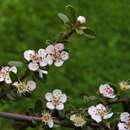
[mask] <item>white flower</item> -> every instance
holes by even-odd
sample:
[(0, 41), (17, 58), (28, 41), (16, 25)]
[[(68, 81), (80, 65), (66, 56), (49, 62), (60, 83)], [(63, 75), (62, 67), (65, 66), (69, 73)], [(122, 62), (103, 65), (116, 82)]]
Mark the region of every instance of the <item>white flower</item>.
[(48, 125), (49, 128), (52, 128), (54, 124), (53, 118), (52, 118), (51, 114), (46, 112), (47, 113), (42, 113), (42, 122), (46, 124), (44, 125)]
[(28, 68), (30, 69), (28, 70), (34, 71), (38, 71), (39, 73), (40, 78), (43, 78), (43, 74), (48, 74), (48, 71), (41, 69), (40, 68), (40, 67), (44, 67), (47, 66), (48, 63), (46, 58), (47, 54), (45, 49), (39, 49), (37, 54), (34, 50), (28, 50), (24, 52), (24, 57), (29, 63)]
[(47, 54), (45, 50), (43, 49), (39, 49), (37, 54), (34, 50), (28, 50), (24, 52), (24, 57), (29, 63), (28, 67), (31, 71), (35, 71), (39, 70), (39, 67), (43, 67), (47, 66), (47, 62), (46, 58)]
[(80, 115), (78, 115), (74, 114), (70, 116), (70, 120), (73, 122), (76, 127), (83, 127), (84, 126), (86, 122), (84, 118)]
[(130, 130), (130, 114), (126, 112), (122, 112), (124, 113), (121, 113), (120, 118), (120, 122), (118, 124), (118, 129), (121, 130)]
[(49, 102), (46, 103), (46, 107), (50, 109), (51, 110), (55, 109), (59, 110), (63, 110), (64, 108), (64, 104), (67, 100), (67, 96), (60, 91), (62, 90), (56, 89), (55, 90), (54, 89), (52, 93), (49, 92), (45, 94), (45, 99)]
[(87, 23), (86, 22), (86, 18), (83, 16), (78, 16), (77, 21), (81, 24)]
[(20, 94), (22, 94), (23, 92), (23, 94), (27, 92), (31, 92), (35, 90), (36, 88), (36, 83), (34, 81), (30, 80), (25, 83), (26, 82), (14, 82), (13, 85), (17, 88), (17, 92)]
[(88, 112), (93, 120), (94, 120), (98, 123), (102, 121), (104, 119), (108, 119), (112, 117), (113, 113), (112, 112), (110, 113), (108, 112), (104, 105), (100, 104), (99, 104), (95, 107), (96, 106), (92, 106), (88, 108)]
[(120, 85), (120, 89), (123, 91), (128, 90), (126, 89), (130, 89), (130, 86), (127, 81), (122, 81), (118, 84)]
[(46, 49), (47, 55), (48, 53), (47, 57), (47, 61), (49, 65), (52, 65), (54, 63), (55, 66), (59, 67), (63, 65), (64, 61), (68, 60), (69, 58), (69, 53), (65, 51), (64, 50), (64, 45), (60, 43), (59, 43), (55, 45), (49, 45)]
[(8, 84), (12, 83), (12, 81), (10, 77), (10, 73), (12, 72), (16, 74), (17, 73), (17, 69), (14, 65), (13, 67), (5, 66), (6, 67), (2, 67), (0, 70), (0, 82), (4, 82)]
[(104, 97), (111, 98), (115, 98), (116, 96), (114, 93), (114, 89), (108, 84), (102, 84), (104, 85), (100, 85), (99, 90), (99, 91)]

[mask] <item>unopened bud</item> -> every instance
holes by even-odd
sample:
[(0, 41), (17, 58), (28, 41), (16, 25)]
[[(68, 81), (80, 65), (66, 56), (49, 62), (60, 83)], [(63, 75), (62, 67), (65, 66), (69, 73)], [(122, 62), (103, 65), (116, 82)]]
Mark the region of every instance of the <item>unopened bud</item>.
[(79, 16), (77, 19), (77, 21), (81, 24), (87, 23), (86, 22), (86, 18), (83, 16)]

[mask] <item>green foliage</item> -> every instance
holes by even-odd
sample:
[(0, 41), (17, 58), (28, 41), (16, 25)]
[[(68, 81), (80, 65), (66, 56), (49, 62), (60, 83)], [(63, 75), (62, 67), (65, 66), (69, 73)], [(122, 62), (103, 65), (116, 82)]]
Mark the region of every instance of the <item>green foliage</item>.
[[(52, 67), (49, 71), (48, 80), (46, 84), (42, 84), (39, 82), (36, 90), (32, 95), (31, 93), (31, 98), (22, 97), (14, 102), (8, 101), (4, 104), (0, 102), (0, 111), (7, 111), (23, 113), (25, 112), (25, 109), (32, 108), (36, 100), (40, 98), (44, 100), (43, 95), (49, 90), (56, 88), (60, 88), (71, 98), (70, 103), (76, 106), (77, 108), (81, 106), (84, 107), (86, 106), (83, 99), (83, 95), (96, 96), (96, 90), (98, 90), (98, 86), (102, 83), (110, 82), (115, 83), (123, 79), (129, 79), (130, 75), (129, 73), (130, 71), (130, 55), (129, 51), (130, 47), (129, 41), (130, 41), (130, 1), (128, 0), (112, 0), (114, 1), (107, 0), (101, 1), (103, 0), (79, 0), (81, 1), (71, 0), (68, 1), (64, 0), (55, 0), (51, 1), (47, 0), (1, 0), (0, 3), (0, 65), (7, 65), (8, 61), (23, 61), (23, 51), (27, 49), (37, 49), (46, 46), (45, 41), (47, 39), (54, 40), (54, 35), (58, 32), (64, 30), (63, 26), (56, 16), (56, 14), (60, 11), (64, 12), (64, 6), (70, 4), (74, 6), (77, 10), (77, 14), (87, 16), (87, 25), (91, 26), (95, 31), (97, 35), (95, 40), (90, 41), (82, 36), (80, 37), (73, 38), (70, 44), (66, 45), (70, 52), (70, 60), (65, 63), (63, 67), (59, 68)], [(0, 130), (14, 130), (11, 126), (11, 121), (0, 119)]]
[(64, 23), (65, 24), (69, 22), (69, 18), (64, 14), (62, 13), (58, 13), (58, 16)]

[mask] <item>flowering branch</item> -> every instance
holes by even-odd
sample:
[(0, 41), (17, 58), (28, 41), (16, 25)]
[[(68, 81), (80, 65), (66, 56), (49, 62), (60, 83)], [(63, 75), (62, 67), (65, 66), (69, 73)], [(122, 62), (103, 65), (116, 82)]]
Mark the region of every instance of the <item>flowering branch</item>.
[[(100, 103), (86, 108), (83, 108), (81, 112), (66, 112), (62, 113), (65, 106), (64, 104), (67, 102), (67, 95), (60, 90), (61, 89), (56, 89), (51, 92), (47, 92), (45, 95), (46, 104), (46, 108), (50, 110), (41, 113), (43, 109), (43, 103), (41, 100), (35, 103), (36, 110), (33, 114), (33, 112), (29, 115), (25, 115), (7, 112), (0, 112), (0, 117), (9, 119), (17, 121), (26, 122), (32, 123), (34, 121), (42, 123), (50, 128), (54, 127), (54, 124), (64, 127), (77, 129), (75, 128), (86, 128), (90, 127), (93, 129), (98, 129), (115, 130), (115, 128), (111, 127), (112, 123), (107, 122), (101, 123), (105, 120), (112, 118), (114, 113), (108, 108), (114, 104), (119, 104), (121, 103), (124, 108), (125, 112), (121, 113), (120, 118), (118, 125), (119, 130), (126, 130), (130, 129), (130, 119), (129, 108), (130, 98), (124, 98), (116, 95), (115, 90), (112, 85), (108, 84), (104, 84), (99, 86), (99, 91), (100, 95), (106, 98), (101, 98)], [(59, 18), (63, 21), (65, 25), (69, 25), (69, 29), (61, 38), (56, 40), (53, 45), (52, 43), (45, 48), (40, 48), (37, 52), (34, 50), (26, 50), (24, 53), (24, 58), (27, 63), (27, 67), (24, 74), (19, 76), (17, 74), (17, 69), (15, 65), (1, 67), (0, 70), (0, 98), (4, 97), (4, 96), (8, 95), (8, 97), (12, 98), (12, 95), (9, 95), (9, 91), (16, 94), (16, 90), (19, 95), (25, 95), (35, 90), (37, 86), (33, 76), (37, 76), (37, 72), (42, 80), (47, 73), (48, 75), (48, 67), (52, 65), (59, 67), (63, 65), (65, 61), (69, 60), (69, 52), (65, 50), (64, 43), (67, 43), (72, 35), (75, 33), (82, 35), (83, 34), (90, 37), (94, 37), (93, 32), (90, 28), (83, 26), (86, 22), (86, 17), (82, 16), (75, 17), (72, 22), (65, 14), (59, 13)], [(122, 91), (130, 89), (130, 84), (124, 81), (120, 83), (120, 90)], [(67, 6), (72, 15), (74, 14), (74, 10), (71, 6)], [(36, 116), (35, 112), (41, 114), (41, 116)], [(12, 79), (12, 74), (14, 74), (16, 78)], [(31, 75), (33, 80), (28, 80)], [(17, 62), (17, 65), (21, 65), (21, 63)]]

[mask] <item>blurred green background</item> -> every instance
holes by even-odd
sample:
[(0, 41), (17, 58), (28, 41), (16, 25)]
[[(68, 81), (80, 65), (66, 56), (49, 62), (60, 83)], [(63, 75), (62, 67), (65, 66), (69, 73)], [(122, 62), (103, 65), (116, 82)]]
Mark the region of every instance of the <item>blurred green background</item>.
[[(44, 100), (43, 96), (47, 91), (51, 91), (56, 88), (63, 90), (69, 96), (69, 100), (66, 106), (71, 104), (77, 107), (86, 107), (83, 98), (84, 95), (95, 95), (98, 88), (101, 83), (111, 82), (118, 85), (118, 82), (121, 80), (130, 78), (130, 15), (130, 0), (0, 0), (0, 64), (5, 65), (12, 60), (23, 60), (23, 52), (27, 49), (37, 49), (45, 46), (45, 40), (49, 39), (53, 39), (58, 33), (64, 31), (63, 23), (57, 18), (57, 13), (64, 12), (64, 7), (69, 4), (73, 5), (77, 10), (77, 15), (83, 15), (87, 17), (87, 24), (93, 28), (96, 32), (97, 36), (95, 40), (89, 40), (83, 36), (76, 36), (72, 38), (70, 43), (66, 46), (70, 53), (70, 59), (61, 68), (51, 67), (49, 71), (47, 83), (43, 84), (39, 83), (36, 91), (32, 93), (31, 98), (22, 97), (18, 100), (14, 101), (9, 101), (5, 104), (0, 103), (0, 111), (6, 111), (24, 113), (26, 109), (27, 109), (33, 106), (35, 101), (40, 98)], [(4, 119), (0, 119), (0, 130), (15, 130), (11, 126), (12, 122)]]

